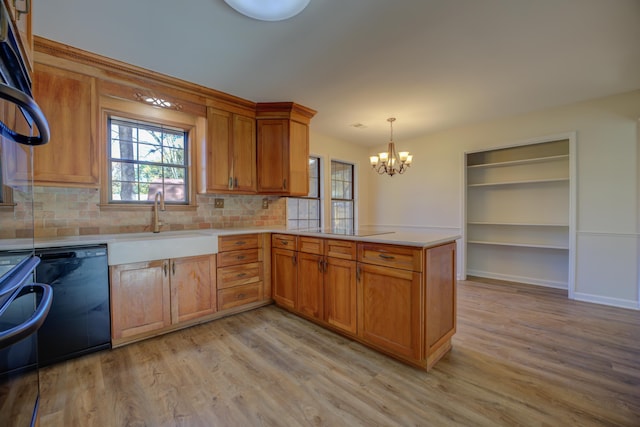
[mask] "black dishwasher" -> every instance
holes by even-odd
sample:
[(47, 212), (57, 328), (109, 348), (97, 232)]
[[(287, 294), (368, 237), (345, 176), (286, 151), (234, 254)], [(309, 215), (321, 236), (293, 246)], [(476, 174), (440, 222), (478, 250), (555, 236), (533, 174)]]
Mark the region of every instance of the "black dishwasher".
[(42, 283), (49, 283), (53, 289), (53, 301), (47, 318), (38, 332), (38, 354), (40, 367), (96, 351), (110, 348), (110, 312), (107, 255), (107, 248), (103, 245), (53, 248), (36, 250), (36, 255), (42, 260), (36, 269), (36, 280)]

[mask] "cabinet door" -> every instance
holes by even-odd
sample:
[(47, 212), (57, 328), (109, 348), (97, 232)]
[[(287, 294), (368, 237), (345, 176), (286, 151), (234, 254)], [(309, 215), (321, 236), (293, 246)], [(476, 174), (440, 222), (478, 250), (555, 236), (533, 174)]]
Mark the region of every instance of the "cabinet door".
[(111, 308), (112, 336), (114, 340), (125, 338), (163, 328), (170, 325), (171, 321), (170, 308), (170, 292), (169, 261), (156, 261), (118, 265), (110, 267), (111, 289)]
[(328, 257), (324, 277), (324, 296), (325, 320), (333, 326), (353, 334), (357, 333), (357, 311), (356, 262)]
[(51, 138), (50, 143), (34, 150), (34, 179), (36, 184), (78, 187), (97, 187), (99, 180), (99, 161), (101, 157), (96, 140), (97, 112), (95, 79), (89, 76), (36, 63), (34, 77), (34, 96), (49, 122)]
[(309, 192), (309, 148), (308, 125), (294, 121), (290, 121), (290, 127), (289, 154), (288, 158), (289, 164), (289, 181), (287, 187), (287, 194), (293, 196), (307, 196)]
[(305, 315), (319, 319), (323, 319), (323, 280), (324, 258), (320, 255), (298, 252), (298, 284), (296, 306), (297, 311)]
[(273, 298), (277, 304), (291, 309), (295, 308), (297, 293), (297, 261), (296, 252), (292, 251), (274, 248), (272, 251), (272, 278)]
[(232, 155), (231, 151), (232, 123), (232, 114), (224, 111), (209, 108), (207, 113), (208, 129), (208, 136), (206, 158), (206, 192), (227, 191), (232, 188), (232, 176), (231, 169)]
[(206, 255), (202, 256), (179, 258), (170, 260), (171, 266), (171, 313), (172, 323), (178, 323), (215, 313), (216, 309), (216, 255)]
[[(289, 170), (288, 153), (289, 155), (289, 121), (285, 119), (262, 119), (257, 121), (257, 145), (258, 193), (270, 193), (285, 194), (288, 188)], [(308, 158), (306, 161), (308, 166)]]
[(233, 114), (233, 184), (234, 190), (238, 191), (251, 193), (256, 191), (256, 170), (257, 166), (256, 161), (256, 130), (255, 119), (235, 114)]
[(358, 290), (359, 294), (358, 309), (359, 316), (358, 334), (366, 341), (378, 347), (403, 357), (419, 360), (421, 353), (421, 307), (420, 288), (421, 274), (410, 271), (364, 264), (358, 264), (359, 273)]

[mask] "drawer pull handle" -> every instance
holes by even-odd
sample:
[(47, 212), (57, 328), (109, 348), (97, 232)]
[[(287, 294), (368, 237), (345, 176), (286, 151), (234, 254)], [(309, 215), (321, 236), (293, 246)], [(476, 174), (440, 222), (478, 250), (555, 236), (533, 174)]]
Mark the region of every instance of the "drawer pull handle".
[(236, 276), (239, 278), (246, 276), (246, 273), (240, 273)]
[(238, 255), (237, 258), (239, 260), (245, 259), (245, 256), (243, 255)]
[(238, 294), (236, 298), (239, 300), (240, 299), (241, 299), (245, 298), (245, 294), (243, 293), (239, 293), (241, 294)]
[(244, 241), (238, 241), (234, 243), (237, 245), (243, 245), (247, 243)]
[(395, 256), (383, 254), (379, 254), (379, 257), (386, 260), (390, 260), (395, 259)]
[(288, 245), (289, 242), (285, 240), (281, 240), (283, 239), (280, 240), (281, 244), (286, 245)]

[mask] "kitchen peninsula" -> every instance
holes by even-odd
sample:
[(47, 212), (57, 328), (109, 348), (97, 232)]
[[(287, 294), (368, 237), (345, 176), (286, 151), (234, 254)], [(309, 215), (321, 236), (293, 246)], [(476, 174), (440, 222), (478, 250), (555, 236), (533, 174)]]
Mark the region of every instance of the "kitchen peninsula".
[[(263, 306), (274, 301), (280, 307), (413, 366), (429, 370), (451, 347), (451, 340), (456, 328), (456, 235), (372, 228), (364, 228), (349, 234), (336, 234), (329, 231), (308, 231), (261, 227), (236, 229), (210, 229), (175, 232), (94, 235), (38, 239), (37, 247), (107, 244), (109, 254), (113, 345), (118, 346)], [(199, 288), (184, 289), (176, 283), (174, 287), (164, 279), (166, 259), (175, 260), (178, 271), (182, 260), (206, 261), (207, 273), (198, 277)], [(151, 276), (135, 276), (159, 261), (158, 282), (149, 281)], [(208, 296), (206, 306), (189, 295), (205, 291)], [(133, 314), (127, 307), (138, 307)], [(142, 294), (134, 289), (146, 289)]]

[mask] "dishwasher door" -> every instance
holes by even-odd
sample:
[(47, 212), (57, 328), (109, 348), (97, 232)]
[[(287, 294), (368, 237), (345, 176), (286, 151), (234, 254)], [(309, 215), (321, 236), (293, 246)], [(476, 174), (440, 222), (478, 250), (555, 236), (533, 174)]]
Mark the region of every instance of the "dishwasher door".
[(106, 245), (94, 246), (57, 248), (41, 250), (36, 249), (36, 254), (41, 261), (36, 270), (36, 280), (50, 285), (53, 289), (54, 296), (49, 315), (38, 332), (38, 352), (40, 367), (111, 347), (109, 289)]

